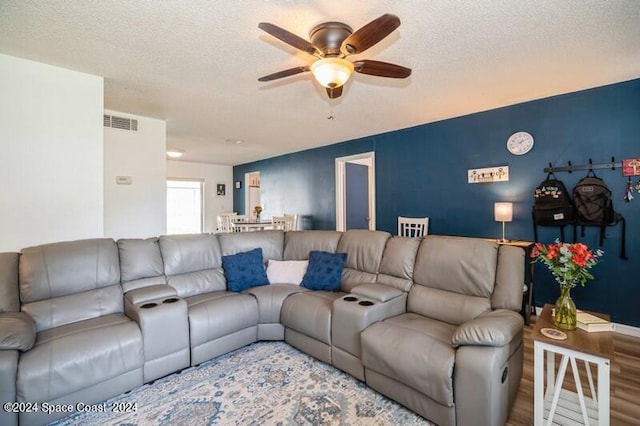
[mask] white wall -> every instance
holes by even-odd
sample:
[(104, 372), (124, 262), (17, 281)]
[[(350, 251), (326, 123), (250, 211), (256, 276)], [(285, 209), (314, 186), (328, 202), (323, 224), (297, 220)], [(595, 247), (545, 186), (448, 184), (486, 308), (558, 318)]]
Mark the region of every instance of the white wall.
[[(216, 226), (216, 216), (223, 212), (230, 212), (233, 208), (233, 166), (167, 160), (167, 178), (191, 178), (204, 179), (205, 207), (205, 232), (215, 232)], [(216, 195), (216, 188), (217, 184), (226, 184), (226, 196), (220, 196)]]
[(0, 54), (0, 251), (16, 251), (28, 246), (57, 241), (103, 236), (103, 78)]
[[(165, 121), (113, 111), (105, 110), (105, 114), (134, 119), (138, 120), (138, 131), (133, 131), (104, 127), (104, 235), (115, 239), (124, 238), (143, 238), (166, 234), (166, 125)], [(116, 176), (131, 177), (131, 185), (116, 184)]]

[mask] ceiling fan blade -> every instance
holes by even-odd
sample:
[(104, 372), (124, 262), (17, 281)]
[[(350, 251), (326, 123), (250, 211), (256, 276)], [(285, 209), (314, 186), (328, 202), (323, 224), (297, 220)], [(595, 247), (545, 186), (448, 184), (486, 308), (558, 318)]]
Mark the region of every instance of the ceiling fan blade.
[(393, 78), (406, 78), (410, 76), (412, 71), (411, 69), (395, 64), (371, 60), (362, 60), (354, 62), (354, 70), (359, 73), (382, 77)]
[(343, 51), (347, 54), (352, 54), (361, 53), (376, 44), (383, 39), (398, 27), (400, 26), (400, 20), (397, 16), (390, 14), (385, 14), (367, 24), (355, 32), (344, 41), (342, 45)]
[(326, 88), (327, 93), (330, 99), (334, 99), (339, 97), (342, 95), (343, 89), (344, 86), (338, 86), (340, 87), (332, 88)]
[(302, 51), (315, 56), (320, 53), (316, 47), (308, 41), (282, 28), (270, 23), (261, 22), (258, 26), (259, 28), (282, 41)]
[(281, 71), (259, 78), (258, 81), (263, 82), (270, 81), (290, 76), (304, 72), (309, 71), (309, 66), (299, 66), (297, 67)]

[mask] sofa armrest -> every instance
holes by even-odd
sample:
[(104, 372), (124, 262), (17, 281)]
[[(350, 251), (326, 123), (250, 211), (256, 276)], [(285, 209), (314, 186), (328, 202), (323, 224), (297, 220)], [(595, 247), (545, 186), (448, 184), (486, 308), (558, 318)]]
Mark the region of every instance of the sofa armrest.
[(35, 343), (36, 335), (36, 326), (34, 321), (28, 314), (21, 312), (2, 312), (0, 315), (0, 350), (10, 350), (12, 349), (25, 351), (31, 349)]
[(159, 298), (166, 297), (176, 296), (177, 292), (174, 287), (164, 284), (158, 284), (128, 291), (125, 295), (125, 301), (129, 304), (133, 305)]
[(452, 345), (455, 347), (471, 345), (472, 346), (483, 346), (500, 347), (508, 344), (521, 333), (524, 326), (524, 320), (520, 315), (512, 311), (503, 309), (498, 309), (479, 316), (472, 320), (460, 325), (455, 332), (452, 338)]
[(383, 303), (401, 296), (406, 293), (396, 288), (381, 284), (368, 283), (356, 286), (351, 289), (351, 293), (365, 297)]

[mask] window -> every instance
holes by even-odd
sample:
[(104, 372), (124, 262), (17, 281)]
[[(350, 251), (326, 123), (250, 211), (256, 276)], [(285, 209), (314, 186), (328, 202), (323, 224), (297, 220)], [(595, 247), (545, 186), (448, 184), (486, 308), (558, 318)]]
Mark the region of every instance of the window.
[(167, 182), (167, 234), (176, 234), (201, 233), (203, 229), (203, 190), (204, 182), (201, 180), (189, 180), (169, 179)]

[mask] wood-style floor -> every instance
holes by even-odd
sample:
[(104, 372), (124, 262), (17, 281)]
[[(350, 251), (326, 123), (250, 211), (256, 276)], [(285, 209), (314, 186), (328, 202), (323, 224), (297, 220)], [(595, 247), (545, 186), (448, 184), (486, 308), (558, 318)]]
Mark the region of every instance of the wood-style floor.
[[(614, 333), (614, 355), (611, 365), (611, 402), (610, 424), (613, 426), (640, 425), (640, 338)], [(511, 426), (529, 426), (533, 424), (533, 378), (534, 374), (533, 363), (533, 342), (531, 338), (532, 325), (524, 328), (524, 342), (525, 346), (523, 375), (517, 397), (507, 422)], [(572, 382), (570, 373), (564, 381)], [(534, 316), (531, 323), (535, 322)]]

